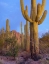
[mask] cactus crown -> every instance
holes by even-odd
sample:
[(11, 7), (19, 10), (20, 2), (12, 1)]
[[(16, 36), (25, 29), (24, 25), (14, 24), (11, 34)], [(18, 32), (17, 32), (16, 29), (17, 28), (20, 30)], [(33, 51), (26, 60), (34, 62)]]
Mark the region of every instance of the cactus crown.
[[(44, 11), (46, 0), (42, 0), (42, 4), (37, 4), (36, 6), (36, 0), (31, 0), (31, 9), (30, 18), (28, 15), (28, 10), (27, 12), (28, 8), (26, 5), (26, 9), (24, 9), (24, 5), (23, 0), (20, 0), (20, 2), (22, 14), (26, 20), (32, 23), (35, 21), (39, 23), (38, 24), (41, 24), (45, 18), (47, 13), (46, 9), (45, 11)], [(41, 22), (39, 22), (39, 21), (40, 21)]]

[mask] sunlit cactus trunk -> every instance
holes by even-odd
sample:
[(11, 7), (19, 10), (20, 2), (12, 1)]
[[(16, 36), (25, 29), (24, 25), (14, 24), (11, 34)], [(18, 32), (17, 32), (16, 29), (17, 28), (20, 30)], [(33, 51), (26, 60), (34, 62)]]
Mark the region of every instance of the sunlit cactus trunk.
[(10, 35), (9, 36), (10, 31), (9, 20), (8, 18), (6, 21), (6, 36), (9, 37)]
[(21, 45), (20, 45), (22, 50), (24, 50), (24, 35), (22, 29), (22, 23), (21, 21), (20, 25), (21, 37), (20, 35), (21, 41)]
[(38, 25), (40, 25), (44, 20), (46, 16), (47, 12), (46, 9), (44, 12), (44, 8), (45, 6), (46, 0), (42, 0), (42, 4), (37, 4), (36, 6), (36, 0), (31, 0), (31, 10), (30, 17), (28, 16), (27, 5), (25, 11), (24, 8), (23, 0), (20, 0), (21, 8), (22, 14), (25, 19), (30, 22), (30, 48), (31, 54), (31, 58), (35, 60), (35, 58), (38, 59), (39, 51), (39, 45), (38, 32)]
[(36, 19), (35, 21), (37, 13), (36, 8), (37, 10), (36, 4), (36, 0), (31, 0), (31, 11), (30, 18), (33, 19), (31, 20), (35, 22), (31, 23), (30, 24), (30, 48), (31, 52), (31, 56), (32, 58), (35, 53), (36, 55), (39, 54), (39, 45), (38, 32), (38, 22), (36, 22)]
[(8, 18), (6, 21), (6, 32), (10, 32), (9, 20)]
[(26, 52), (26, 25), (24, 25), (24, 49)]
[(28, 27), (28, 21), (26, 21), (26, 25), (24, 26), (25, 36), (25, 40), (24, 44), (25, 42), (25, 48), (27, 49), (24, 49), (28, 52), (30, 52), (30, 45), (29, 38), (29, 34), (28, 30), (29, 32)]
[[(38, 55), (39, 53), (39, 45), (38, 32), (38, 23), (36, 22), (32, 23), (34, 24), (29, 24), (31, 25), (30, 28), (30, 48), (31, 52), (31, 56), (32, 58), (34, 54)], [(32, 27), (33, 27), (33, 28), (32, 29)]]
[(29, 26), (28, 25), (28, 21), (26, 21), (26, 51), (30, 52), (30, 43), (28, 39), (29, 39), (29, 31), (28, 33), (29, 29), (28, 31)]
[[(25, 39), (24, 44), (25, 42), (25, 50), (28, 52), (30, 52), (30, 47), (29, 36), (29, 32), (28, 27), (29, 29), (28, 21), (26, 19), (26, 26), (25, 24), (24, 29)], [(27, 12), (28, 10), (28, 8), (26, 7)]]

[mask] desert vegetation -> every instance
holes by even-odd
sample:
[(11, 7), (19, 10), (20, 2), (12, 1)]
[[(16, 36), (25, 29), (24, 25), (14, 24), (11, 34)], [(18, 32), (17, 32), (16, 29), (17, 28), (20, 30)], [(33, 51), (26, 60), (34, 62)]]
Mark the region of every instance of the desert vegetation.
[[(20, 0), (20, 4), (21, 10), (23, 16), (26, 21), (26, 24), (24, 26), (24, 35), (23, 32), (22, 25), (23, 25), (21, 21), (20, 26), (21, 33), (17, 33), (16, 31), (10, 31), (9, 20), (10, 19), (6, 19), (6, 30), (4, 30), (4, 28), (1, 29), (0, 34), (0, 57), (1, 55), (0, 59), (1, 61), (2, 59), (2, 56), (7, 57), (3, 59), (7, 60), (11, 60), (11, 62), (14, 61), (16, 62), (12, 64), (14, 64), (16, 63), (17, 64), (36, 64), (34, 63), (41, 64), (49, 64), (49, 31), (44, 34), (43, 33), (40, 39), (38, 36), (38, 25), (42, 24), (42, 23), (44, 20), (46, 16), (47, 12), (47, 10), (44, 10), (45, 6), (46, 0), (42, 0), (42, 4), (38, 3), (39, 4), (36, 4), (36, 0), (31, 0), (31, 5), (30, 9), (31, 7), (30, 16), (28, 16), (28, 6), (25, 7), (25, 9), (24, 9), (24, 5), (23, 0)], [(0, 63), (1, 64), (2, 64), (2, 61)], [(19, 40), (19, 42), (17, 41)], [(19, 39), (18, 38), (19, 36)]]

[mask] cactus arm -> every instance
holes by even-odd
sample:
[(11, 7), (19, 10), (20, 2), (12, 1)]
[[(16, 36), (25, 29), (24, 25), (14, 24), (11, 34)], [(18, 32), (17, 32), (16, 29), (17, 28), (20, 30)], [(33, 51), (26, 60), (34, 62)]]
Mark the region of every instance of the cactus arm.
[(39, 20), (43, 13), (46, 1), (47, 0), (42, 0), (42, 5), (40, 4), (37, 5), (37, 22)]
[(38, 4), (37, 7), (37, 21), (40, 19), (41, 15), (40, 11), (41, 13), (41, 4)]
[(32, 10), (34, 8), (36, 8), (36, 0), (31, 0), (31, 6)]
[(33, 22), (28, 15), (26, 9), (24, 13), (25, 13), (25, 19), (30, 22), (33, 23)]
[(41, 7), (43, 11), (45, 6), (46, 0), (42, 0), (42, 4)]
[(24, 5), (23, 0), (20, 0), (21, 9), (23, 16), (24, 14)]
[(40, 25), (44, 20), (46, 16), (47, 12), (46, 10), (45, 10), (41, 18), (38, 22), (38, 25)]
[(45, 7), (46, 0), (42, 0), (41, 11), (41, 16), (43, 12)]
[[(28, 11), (23, 9), (25, 8), (24, 7), (23, 0), (20, 0), (21, 9), (23, 17), (28, 21), (31, 22), (33, 22), (28, 15)], [(26, 7), (27, 7), (27, 6), (26, 5)]]
[(35, 21), (31, 21), (33, 20), (28, 16), (28, 7), (26, 5), (26, 10), (24, 11), (25, 17), (26, 20), (32, 23)]

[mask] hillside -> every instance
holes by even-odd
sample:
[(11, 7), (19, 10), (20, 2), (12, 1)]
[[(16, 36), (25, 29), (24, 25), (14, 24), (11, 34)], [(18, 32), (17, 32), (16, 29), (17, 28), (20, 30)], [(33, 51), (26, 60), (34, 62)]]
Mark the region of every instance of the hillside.
[[(39, 43), (40, 47), (39, 45), (40, 49), (40, 53), (49, 53), (49, 33), (45, 34), (47, 33), (45, 33), (42, 38), (39, 38)], [(21, 34), (18, 32), (14, 30), (13, 29), (14, 34), (15, 34), (19, 44), (21, 44)], [(29, 38), (30, 38), (30, 37), (29, 36)]]

